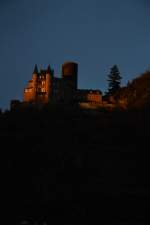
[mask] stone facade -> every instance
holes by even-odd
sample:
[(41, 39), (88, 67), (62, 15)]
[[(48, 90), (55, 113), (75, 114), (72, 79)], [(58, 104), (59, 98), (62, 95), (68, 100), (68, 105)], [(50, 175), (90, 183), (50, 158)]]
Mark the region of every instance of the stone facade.
[(41, 70), (38, 74), (38, 70), (36, 65), (32, 75), (32, 80), (28, 81), (28, 85), (27, 86), (24, 90), (23, 101), (26, 102), (35, 102), (48, 103), (52, 95), (52, 86), (53, 72), (50, 67), (49, 65), (47, 69), (48, 70)]
[(75, 97), (78, 102), (87, 102), (91, 103), (89, 102), (98, 103), (102, 103), (102, 92), (100, 90), (82, 89), (78, 89), (76, 93), (76, 96)]

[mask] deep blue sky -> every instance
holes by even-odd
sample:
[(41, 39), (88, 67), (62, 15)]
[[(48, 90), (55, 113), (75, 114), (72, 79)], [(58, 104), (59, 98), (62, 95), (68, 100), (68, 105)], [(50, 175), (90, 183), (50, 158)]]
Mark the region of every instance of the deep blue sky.
[(55, 71), (56, 75), (60, 76), (61, 68), (61, 64), (65, 61), (75, 61), (79, 63), (79, 88), (89, 88), (106, 90), (107, 86), (106, 77), (112, 65), (117, 64), (123, 77), (122, 84), (124, 85), (130, 80), (137, 76), (146, 70), (150, 69), (150, 0), (0, 0), (0, 75), (1, 79), (0, 86), (0, 107), (3, 108), (9, 107), (9, 103), (11, 99), (22, 99), (23, 89), (31, 77), (33, 69), (35, 63), (44, 67), (50, 63)]

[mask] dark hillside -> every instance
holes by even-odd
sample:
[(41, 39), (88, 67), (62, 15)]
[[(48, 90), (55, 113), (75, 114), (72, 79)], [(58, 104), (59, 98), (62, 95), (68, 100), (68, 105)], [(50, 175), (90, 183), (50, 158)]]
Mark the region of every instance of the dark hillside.
[(69, 223), (90, 224), (103, 221), (107, 224), (130, 222), (134, 223), (139, 222), (150, 222), (149, 217), (149, 206), (145, 206), (150, 200), (150, 186), (149, 175), (150, 171), (149, 156), (148, 158), (150, 134), (149, 132), (150, 120), (149, 112), (100, 112), (96, 115), (76, 109), (68, 109), (56, 108), (54, 109), (45, 109), (40, 111), (28, 110), (21, 112), (17, 111), (4, 113), (0, 117), (0, 136), (2, 157), (1, 158), (4, 163), (4, 179), (2, 183), (3, 189), (3, 193), (5, 197), (4, 208), (7, 215), (6, 224), (16, 223), (23, 218), (31, 217), (39, 221), (44, 218), (51, 224), (52, 219), (57, 224)]
[(117, 93), (115, 97), (115, 98), (126, 99), (128, 103), (128, 109), (141, 109), (145, 108), (146, 109), (150, 109), (150, 71), (146, 71), (145, 73), (141, 74), (141, 75), (130, 82), (129, 82), (127, 86), (120, 89)]

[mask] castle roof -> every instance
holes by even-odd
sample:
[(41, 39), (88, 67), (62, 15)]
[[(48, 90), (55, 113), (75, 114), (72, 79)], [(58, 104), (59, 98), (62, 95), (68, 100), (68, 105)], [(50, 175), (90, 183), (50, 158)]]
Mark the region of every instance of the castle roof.
[(38, 68), (36, 63), (34, 69), (33, 74), (38, 74)]
[(41, 74), (45, 75), (47, 70), (41, 69), (39, 75), (43, 75)]
[(51, 74), (51, 70), (52, 72), (50, 65), (48, 65), (46, 72), (46, 73)]
[(90, 89), (78, 89), (77, 92), (80, 93), (85, 93), (98, 94), (102, 94), (102, 91), (101, 90), (97, 90), (96, 88), (96, 90)]

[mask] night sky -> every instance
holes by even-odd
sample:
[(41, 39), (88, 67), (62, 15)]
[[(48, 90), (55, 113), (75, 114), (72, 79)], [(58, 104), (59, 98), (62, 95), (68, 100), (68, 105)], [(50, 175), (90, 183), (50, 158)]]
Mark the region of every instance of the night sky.
[(74, 61), (79, 63), (79, 88), (87, 88), (100, 89), (105, 92), (107, 85), (107, 75), (114, 64), (118, 65), (123, 78), (122, 85), (124, 85), (130, 80), (139, 75), (146, 70), (150, 70), (150, 0), (0, 0), (0, 75), (1, 79), (0, 86), (0, 107), (4, 109), (9, 107), (9, 103), (11, 99), (18, 99), (22, 100), (23, 89), (31, 77), (35, 62), (36, 63), (45, 67), (49, 64), (54, 68), (56, 76), (60, 76), (61, 70), (61, 65), (66, 61)]

